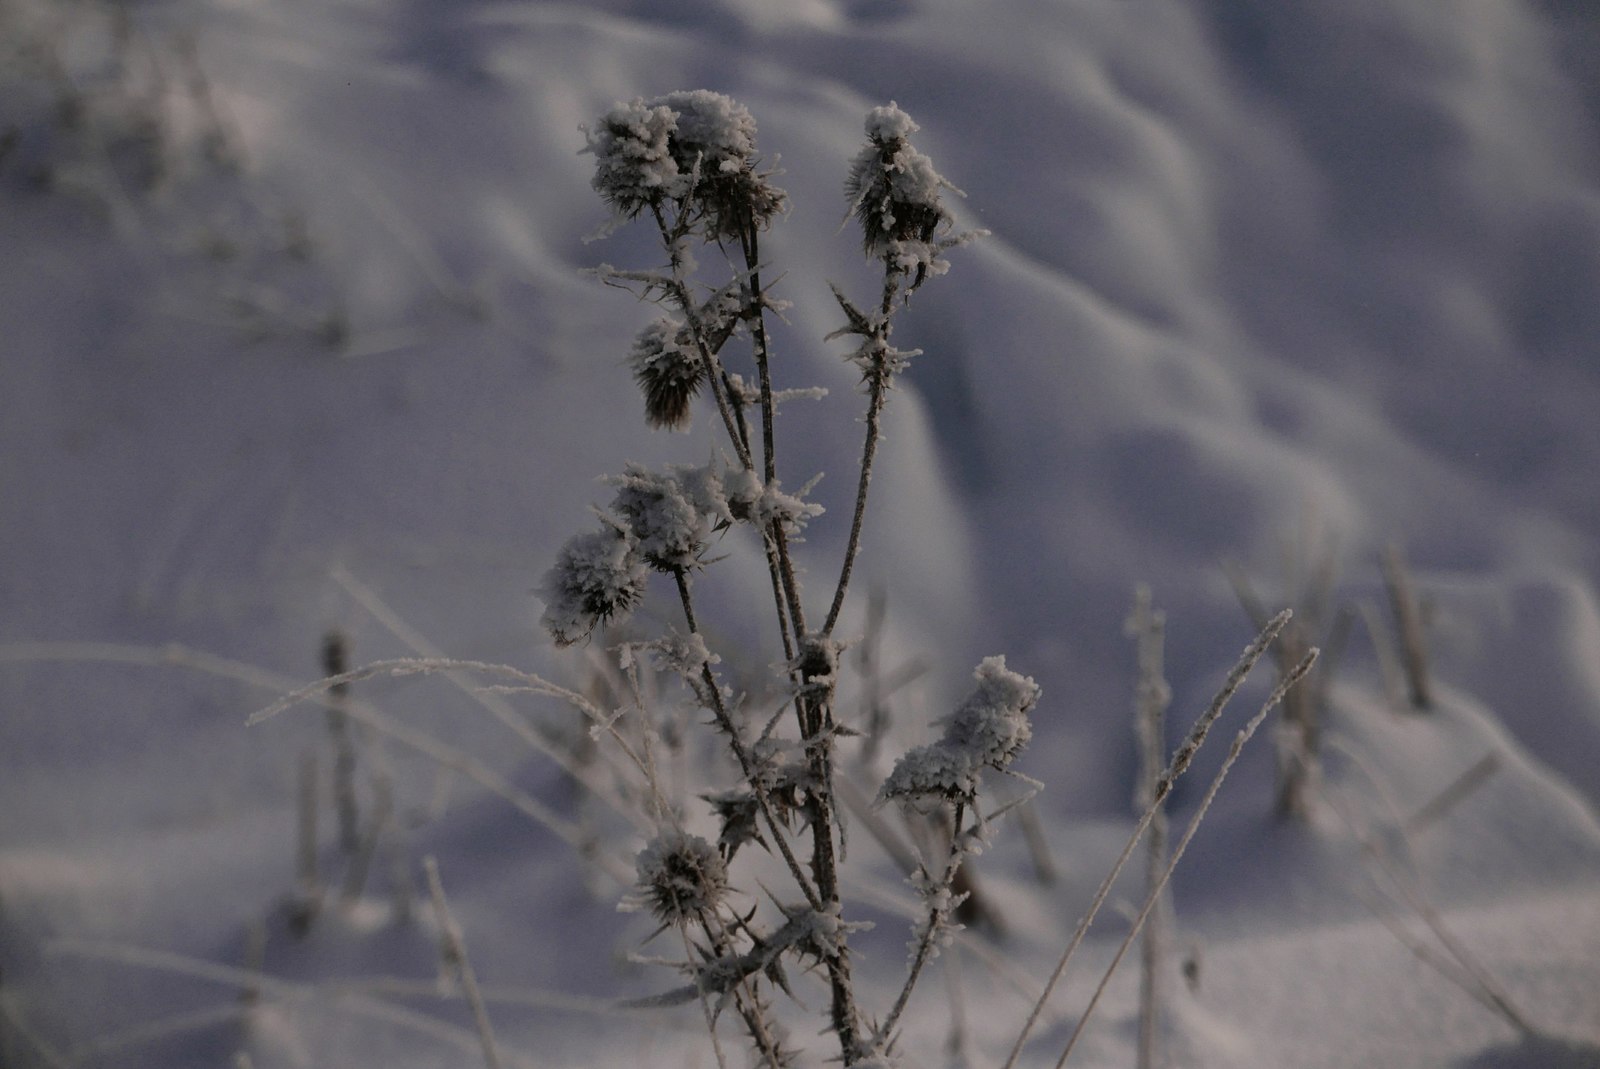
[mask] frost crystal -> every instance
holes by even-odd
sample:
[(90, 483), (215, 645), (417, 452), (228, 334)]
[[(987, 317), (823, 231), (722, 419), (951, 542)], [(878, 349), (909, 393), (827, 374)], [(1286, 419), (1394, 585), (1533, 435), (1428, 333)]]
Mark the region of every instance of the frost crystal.
[(570, 645), (588, 637), (599, 623), (630, 613), (640, 597), (647, 573), (628, 533), (608, 523), (599, 530), (575, 536), (563, 546), (553, 567), (546, 574), (540, 591), (547, 604), (540, 622), (560, 646)]
[(978, 685), (946, 722), (944, 734), (937, 742), (910, 750), (897, 762), (879, 792), (879, 801), (900, 797), (908, 798), (961, 799), (975, 796), (981, 770), (986, 767), (1003, 771), (1032, 736), (1028, 715), (1042, 693), (1032, 679), (1006, 669), (1004, 656), (993, 656), (982, 661), (974, 673)]
[(664, 832), (649, 842), (636, 858), (637, 885), (635, 895), (624, 901), (623, 908), (647, 907), (662, 923), (682, 923), (696, 919), (720, 903), (729, 888), (726, 866), (718, 850), (702, 838), (675, 829)]
[(798, 531), (809, 520), (824, 513), (823, 506), (803, 501), (804, 487), (798, 495), (787, 495), (780, 490), (777, 483), (763, 484), (755, 472), (744, 469), (728, 469), (723, 476), (723, 484), (729, 509), (734, 518), (750, 522), (764, 528), (776, 521), (791, 531)]

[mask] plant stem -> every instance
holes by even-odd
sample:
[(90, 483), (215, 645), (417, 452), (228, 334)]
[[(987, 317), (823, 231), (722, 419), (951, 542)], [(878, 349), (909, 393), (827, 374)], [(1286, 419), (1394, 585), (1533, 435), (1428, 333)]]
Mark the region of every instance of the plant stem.
[[(952, 906), (947, 897), (944, 904), (930, 904), (926, 924), (917, 945), (907, 978), (893, 1006), (877, 1031), (876, 1039), (881, 1042), (887, 1041), (908, 1003), (912, 991), (926, 963), (931, 957), (940, 930)], [(965, 816), (966, 800), (956, 802), (954, 825), (946, 866), (935, 893), (942, 891), (948, 895), (964, 854), (961, 826)]]
[(1055, 1065), (1055, 1069), (1062, 1069), (1086, 1026), (1118, 965), (1156, 907), (1177, 866), (1240, 753), (1268, 715), (1284, 698), (1287, 692), (1307, 674), (1320, 652), (1313, 647), (1281, 680), (1258, 711), (1236, 735), (1222, 764), (1212, 780), (1195, 813), (1156, 882), (1150, 889), (1140, 911), (1112, 959)]
[[(753, 760), (728, 712), (715, 676), (708, 664), (702, 666), (701, 677), (712, 712), (727, 738), (746, 782), (750, 784), (758, 805), (782, 856), (812, 908), (821, 910), (826, 899), (819, 896), (819, 890), (813, 887), (793, 853), (783, 832), (784, 828), (771, 809), (767, 794), (756, 773)], [(681, 569), (674, 573), (687, 626), (691, 634), (698, 636), (699, 632), (686, 576)]]
[(1250, 671), (1265, 653), (1278, 633), (1292, 616), (1287, 608), (1271, 621), (1246, 649), (1229, 673), (1210, 706), (1195, 723), (1189, 735), (1174, 754), (1166, 770), (1157, 781), (1152, 801), (1145, 810), (1116, 861), (1105, 876), (1087, 910), (1080, 919), (1065, 949), (1018, 1035), (1002, 1069), (1013, 1069), (1025, 1044), (1067, 967), (1109, 894), (1114, 883), (1178, 778), (1187, 770), (1214, 723)]
[(822, 632), (829, 636), (837, 623), (859, 551), (867, 500), (877, 447), (881, 436), (880, 417), (893, 376), (888, 357), (888, 339), (891, 328), (890, 321), (900, 278), (899, 270), (886, 264), (879, 315), (872, 338), (873, 362), (867, 374), (869, 399), (866, 421), (867, 427), (860, 466), (859, 478), (850, 534), (835, 593)]

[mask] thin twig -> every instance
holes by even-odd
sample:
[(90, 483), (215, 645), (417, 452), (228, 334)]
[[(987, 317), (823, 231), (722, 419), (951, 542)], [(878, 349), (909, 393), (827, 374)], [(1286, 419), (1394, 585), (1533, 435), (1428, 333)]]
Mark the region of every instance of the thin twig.
[(1309, 672), (1319, 652), (1314, 648), (1283, 677), (1259, 710), (1236, 735), (1222, 764), (1219, 768), (1159, 878), (1151, 888), (1127, 935), (1119, 946), (1055, 1065), (1055, 1069), (1062, 1069), (1086, 1026), (1118, 965), (1161, 900), (1161, 896), (1227, 776), (1245, 746), (1267, 716), (1284, 698), (1287, 692)]
[(1022, 1027), (1002, 1068), (1012, 1069), (1055, 988), (1109, 894), (1112, 886), (1155, 816), (1158, 806), (1170, 794), (1173, 784), (1189, 767), (1215, 721), (1291, 616), (1291, 610), (1285, 609), (1259, 633), (1232, 668), (1211, 704), (1195, 723), (1188, 736), (1175, 752), (1166, 770), (1157, 781), (1152, 804), (1147, 807), (1115, 862), (1102, 881)]
[(440, 878), (437, 860), (431, 855), (423, 859), (424, 869), (437, 922), (448, 950), (449, 956), (464, 990), (481, 1044), (483, 1056), (488, 1069), (501, 1069), (501, 1063), (484, 1001), (459, 928), (450, 912)]
[(875, 1046), (884, 1046), (892, 1038), (895, 1027), (925, 966), (936, 946), (947, 916), (952, 907), (950, 903), (951, 885), (960, 866), (965, 850), (961, 825), (966, 813), (965, 799), (956, 802), (954, 828), (944, 869), (938, 882), (926, 897), (927, 911), (905, 982), (891, 1009), (877, 1029), (873, 1041)]

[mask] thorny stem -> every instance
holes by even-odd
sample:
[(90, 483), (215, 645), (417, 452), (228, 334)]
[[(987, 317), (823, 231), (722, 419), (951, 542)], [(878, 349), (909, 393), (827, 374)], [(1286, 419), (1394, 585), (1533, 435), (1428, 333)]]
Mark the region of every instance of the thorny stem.
[[(836, 908), (840, 902), (832, 795), (833, 751), (830, 695), (817, 699), (805, 695), (797, 699), (797, 714), (803, 736), (814, 741), (806, 747), (813, 777), (821, 784), (821, 789), (809, 792), (812, 809), (813, 875), (823, 901)], [(764, 477), (769, 484), (776, 479), (775, 416), (770, 369), (770, 343), (766, 330), (759, 270), (759, 238), (754, 225), (745, 226), (742, 241), (748, 275), (755, 359), (758, 372), (762, 417)], [(830, 984), (833, 1025), (847, 1065), (855, 1059), (856, 1031), (853, 989), (848, 958), (842, 947), (839, 955), (826, 961)], [(801, 640), (809, 633), (783, 525), (775, 519), (771, 526), (771, 543), (796, 640)], [(822, 634), (823, 641), (831, 632), (837, 612), (832, 612)], [(803, 687), (809, 680), (798, 680)], [(778, 613), (782, 624), (782, 605)]]
[[(702, 676), (713, 708), (785, 860), (813, 908), (838, 907), (840, 899), (836, 852), (832, 834), (834, 818), (830, 794), (832, 751), (831, 740), (820, 733), (831, 719), (825, 702), (802, 696), (796, 700), (802, 736), (820, 738), (819, 744), (808, 749), (812, 775), (824, 788), (810, 793), (813, 848), (811, 863), (813, 882), (805, 877), (756, 778), (751, 759), (729, 716), (709, 665), (702, 667)], [(686, 232), (669, 227), (658, 204), (651, 208), (672, 264), (672, 294), (684, 311), (724, 426), (741, 464), (748, 471), (756, 470), (746, 436), (740, 434), (742, 419), (736, 419), (719, 376), (720, 366), (710, 349), (686, 282), (677, 243)], [(796, 644), (808, 633), (797, 579), (781, 520), (773, 520), (764, 532), (781, 633), (787, 625)], [(830, 980), (833, 1030), (838, 1035), (847, 1065), (855, 1060), (857, 1044), (854, 999), (848, 960), (843, 951), (826, 962)], [(772, 431), (773, 415), (768, 344), (763, 315), (758, 305), (752, 330), (756, 340), (763, 419), (763, 466), (768, 483), (775, 477), (775, 454)], [(753, 226), (747, 226), (744, 243), (753, 298), (759, 299), (759, 276), (755, 273), (757, 248)], [(678, 571), (676, 578), (690, 633), (698, 633), (685, 575)], [(786, 632), (784, 645), (792, 660), (795, 651)]]
[(1018, 1035), (1002, 1069), (1013, 1069), (1025, 1044), (1068, 965), (1109, 894), (1111, 888), (1179, 776), (1187, 770), (1218, 716), (1292, 615), (1290, 610), (1286, 609), (1271, 621), (1246, 649), (1229, 673), (1210, 706), (1195, 723), (1189, 735), (1174, 754), (1166, 770), (1157, 781), (1152, 798), (1116, 861), (1104, 878), (1088, 908), (1079, 921), (1070, 940)]
[(886, 265), (880, 312), (873, 339), (874, 362), (868, 374), (869, 401), (866, 419), (866, 431), (851, 529), (844, 559), (832, 603), (822, 630), (823, 635), (831, 634), (840, 615), (860, 545), (868, 493), (877, 447), (881, 436), (880, 419), (893, 374), (887, 363), (888, 338), (891, 328), (890, 319), (902, 272)]
[[(767, 795), (756, 773), (752, 758), (728, 712), (720, 688), (710, 667), (702, 664), (701, 676), (713, 714), (726, 736), (740, 766), (743, 777), (749, 784), (781, 854), (809, 903), (815, 909), (821, 909), (823, 901), (795, 857), (783, 832), (783, 826), (771, 809)], [(681, 568), (674, 572), (687, 627), (693, 636), (699, 633), (686, 575)]]
[[(773, 1036), (753, 981), (746, 975), (738, 980), (734, 987), (735, 1004), (748, 1032), (768, 1065), (775, 1069), (782, 1069), (784, 1062), (778, 1042)], [(713, 960), (721, 960), (734, 950), (726, 927), (714, 912), (700, 910), (697, 915), (702, 927), (711, 941), (711, 948), (715, 956)], [(697, 980), (696, 986), (704, 1001), (705, 995), (703, 985)]]
[[(937, 897), (931, 899), (925, 927), (918, 942), (906, 980), (894, 1004), (876, 1033), (875, 1042), (884, 1043), (892, 1036), (894, 1028), (907, 1005), (912, 991), (932, 953), (947, 916), (955, 904), (946, 897), (941, 905)], [(964, 854), (961, 828), (965, 815), (966, 800), (956, 802), (954, 826), (946, 865), (935, 893), (943, 892), (948, 895)]]

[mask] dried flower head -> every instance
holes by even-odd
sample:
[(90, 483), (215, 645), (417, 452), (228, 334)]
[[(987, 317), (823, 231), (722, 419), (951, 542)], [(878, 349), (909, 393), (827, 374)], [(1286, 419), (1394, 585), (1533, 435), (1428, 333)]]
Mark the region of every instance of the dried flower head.
[(625, 526), (645, 561), (658, 570), (670, 573), (698, 568), (701, 556), (714, 526), (725, 526), (733, 522), (716, 467), (669, 466), (665, 471), (655, 472), (636, 465), (629, 465), (624, 475), (610, 479), (620, 487), (610, 507), (611, 515)]
[(936, 171), (930, 159), (911, 145), (908, 137), (920, 127), (893, 102), (870, 111), (864, 126), (869, 140), (853, 161), (846, 182), (846, 193), (863, 232), (863, 245), (866, 256), (890, 261), (904, 270), (916, 269), (912, 289), (921, 283), (930, 267), (936, 267), (936, 235), (953, 221), (940, 199), (945, 189), (960, 193)]
[(624, 905), (628, 907), (647, 907), (662, 924), (679, 924), (697, 920), (720, 903), (728, 891), (727, 868), (719, 851), (704, 839), (676, 829), (663, 832), (648, 843), (636, 858), (637, 883), (634, 897)]
[(945, 738), (949, 743), (970, 753), (976, 763), (1003, 771), (1031, 738), (1031, 725), (1027, 716), (1039, 699), (1041, 690), (1033, 680), (1007, 669), (1004, 656), (993, 656), (982, 661), (974, 673), (978, 686), (960, 705), (947, 724)]
[(651, 100), (638, 99), (615, 105), (588, 135), (587, 149), (598, 158), (592, 185), (620, 216), (628, 218), (670, 199), (680, 212), (703, 216), (712, 237), (737, 236), (765, 227), (785, 206), (785, 193), (770, 182), (770, 174), (758, 171), (755, 142), (756, 125), (748, 110), (727, 96), (706, 90), (676, 92)]
[(644, 395), (647, 421), (653, 427), (683, 430), (688, 428), (691, 417), (691, 402), (704, 381), (704, 365), (686, 326), (672, 317), (661, 317), (648, 326), (636, 339), (628, 357), (629, 366)]
[(673, 572), (695, 568), (711, 527), (671, 472), (653, 472), (635, 465), (629, 465), (624, 475), (612, 479), (620, 486), (609, 510), (625, 524), (645, 561), (658, 570)]
[(677, 117), (670, 107), (636, 98), (631, 102), (615, 104), (601, 119), (597, 129), (589, 131), (587, 149), (597, 160), (592, 186), (621, 217), (631, 218), (666, 197), (680, 197), (683, 179), (669, 145), (669, 140), (676, 127)]
[(681, 172), (695, 175), (692, 197), (707, 218), (712, 236), (736, 237), (751, 230), (762, 229), (785, 207), (786, 195), (769, 181), (770, 175), (757, 172), (756, 123), (746, 108), (728, 97), (705, 89), (670, 93), (658, 100), (677, 114), (677, 130), (668, 145)]
[(1032, 679), (1006, 669), (1004, 657), (995, 655), (982, 661), (974, 673), (978, 685), (947, 721), (940, 740), (908, 751), (895, 765), (879, 792), (879, 801), (895, 798), (969, 799), (976, 794), (980, 772), (986, 767), (1004, 771), (1032, 736), (1028, 716), (1042, 692)]
[(598, 530), (574, 536), (562, 548), (553, 567), (546, 573), (540, 591), (547, 604), (540, 621), (559, 646), (571, 645), (588, 637), (598, 625), (616, 617), (627, 617), (640, 599), (647, 573), (630, 534), (615, 523), (606, 523)]

